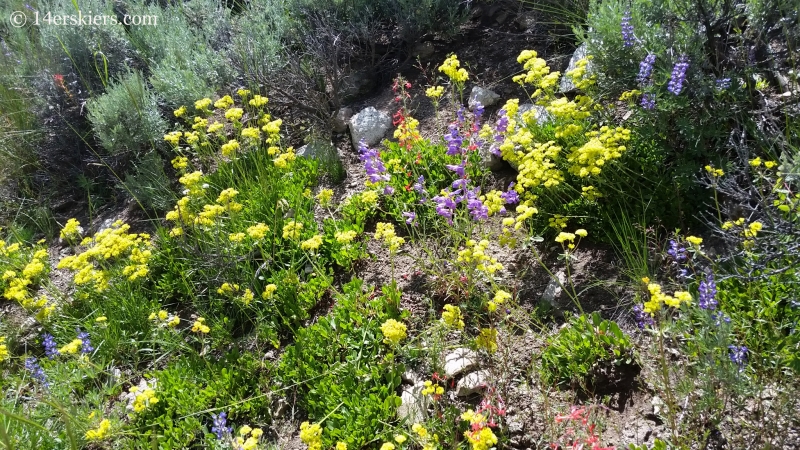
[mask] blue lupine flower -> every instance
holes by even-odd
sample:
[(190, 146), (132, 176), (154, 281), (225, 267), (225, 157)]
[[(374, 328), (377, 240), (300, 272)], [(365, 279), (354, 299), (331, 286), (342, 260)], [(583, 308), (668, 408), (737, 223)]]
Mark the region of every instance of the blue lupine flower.
[(731, 345), (728, 347), (729, 351), (729, 356), (732, 362), (738, 365), (740, 372), (744, 370), (744, 366), (747, 362), (748, 356), (749, 351), (746, 346), (739, 346)]
[(82, 343), (81, 354), (89, 354), (94, 351), (94, 347), (92, 347), (89, 336), (89, 332), (80, 332), (76, 335), (78, 339), (81, 339)]
[(686, 72), (689, 66), (687, 55), (681, 55), (678, 62), (674, 65), (670, 80), (668, 84), (667, 90), (675, 95), (679, 95), (683, 88), (683, 84), (685, 80)]
[(221, 412), (219, 415), (211, 414), (214, 421), (211, 431), (215, 433), (218, 440), (223, 440), (224, 438), (232, 433), (232, 427), (227, 427), (227, 416), (225, 412)]
[(698, 290), (699, 292), (699, 297), (698, 306), (702, 309), (715, 310), (718, 304), (715, 298), (717, 293), (717, 290), (713, 272), (707, 272), (706, 279), (700, 282)]
[(731, 78), (720, 78), (722, 79), (718, 79), (715, 81), (716, 89), (719, 91), (723, 91), (729, 89), (731, 85)]
[(49, 359), (53, 359), (61, 353), (58, 350), (57, 345), (52, 335), (48, 333), (44, 333), (42, 337), (43, 337), (43, 345), (45, 349), (45, 354)]
[(652, 93), (643, 93), (640, 104), (643, 108), (647, 110), (651, 110), (655, 109), (656, 95)]
[(39, 366), (38, 361), (35, 357), (30, 357), (26, 359), (24, 364), (24, 368), (28, 371), (33, 379), (37, 380), (40, 384), (46, 388), (50, 386), (47, 380), (47, 377), (42, 368)]
[(677, 262), (683, 262), (686, 258), (686, 249), (675, 240), (669, 240), (670, 247), (666, 252)]
[(635, 321), (640, 329), (645, 329), (649, 324), (650, 326), (654, 325), (654, 321), (652, 317), (649, 313), (644, 312), (642, 305), (635, 305), (633, 309)]
[(729, 316), (722, 312), (718, 312), (717, 314), (716, 312), (711, 315), (712, 320), (715, 320), (715, 326), (720, 326), (724, 321), (724, 323), (729, 324), (731, 320)]
[(656, 58), (655, 54), (650, 53), (640, 62), (639, 71), (637, 78), (637, 82), (642, 86), (651, 84), (651, 77), (654, 65)]
[(634, 45), (634, 26), (630, 23), (631, 17), (630, 11), (628, 10), (623, 14), (621, 21), (621, 28), (623, 40), (623, 47), (630, 47)]

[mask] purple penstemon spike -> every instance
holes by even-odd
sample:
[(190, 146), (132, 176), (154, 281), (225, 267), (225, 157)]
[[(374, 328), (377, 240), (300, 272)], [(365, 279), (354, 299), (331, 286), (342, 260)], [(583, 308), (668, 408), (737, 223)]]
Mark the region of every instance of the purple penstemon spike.
[(401, 214), (406, 218), (405, 223), (411, 225), (416, 225), (416, 217), (417, 217), (415, 212), (410, 212), (406, 211)]

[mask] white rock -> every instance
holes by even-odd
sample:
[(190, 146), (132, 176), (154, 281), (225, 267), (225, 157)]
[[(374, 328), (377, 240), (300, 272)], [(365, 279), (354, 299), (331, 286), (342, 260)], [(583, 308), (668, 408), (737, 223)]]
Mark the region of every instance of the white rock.
[(552, 119), (552, 116), (547, 111), (544, 106), (536, 105), (532, 103), (526, 103), (519, 106), (517, 116), (517, 121), (523, 122), (523, 114), (529, 111), (534, 111), (529, 116), (539, 124), (537, 125), (542, 125)]
[(488, 371), (483, 370), (468, 374), (457, 383), (456, 394), (459, 397), (465, 397), (477, 393), (483, 392), (487, 387), (486, 379), (487, 380), (489, 376)]
[(444, 370), (447, 377), (450, 378), (477, 367), (478, 363), (478, 354), (470, 349), (464, 348), (459, 348), (445, 356), (445, 361)]
[(326, 165), (333, 163), (337, 160), (339, 160), (339, 156), (332, 142), (318, 141), (314, 141), (299, 148), (296, 152), (296, 156), (319, 160)]
[[(586, 44), (581, 44), (575, 51), (569, 62), (567, 69), (562, 74), (559, 87), (559, 92), (567, 92), (576, 89), (570, 77), (566, 75), (566, 73), (576, 68), (577, 62), (582, 59), (586, 58), (588, 51)], [(587, 67), (587, 72), (591, 71), (591, 62)]]
[(560, 310), (561, 308), (557, 301), (562, 291), (562, 286), (564, 286), (566, 282), (566, 277), (563, 270), (559, 270), (555, 275), (555, 277), (551, 278), (549, 283), (542, 295), (541, 300), (550, 304), (555, 310)]
[(392, 126), (392, 121), (389, 115), (372, 107), (367, 107), (351, 118), (349, 122), (352, 142), (354, 147), (358, 147), (360, 141), (363, 139), (367, 146), (373, 146), (379, 143), (386, 133)]
[(397, 410), (397, 415), (400, 420), (406, 419), (408, 423), (420, 423), (424, 421), (427, 415), (428, 399), (420, 393), (425, 386), (421, 382), (412, 386), (407, 385), (403, 386), (401, 394), (401, 404)]
[(485, 89), (474, 85), (470, 94), (468, 101), (468, 105), (471, 111), (479, 102), (483, 107), (495, 105), (500, 98), (499, 94), (489, 89)]

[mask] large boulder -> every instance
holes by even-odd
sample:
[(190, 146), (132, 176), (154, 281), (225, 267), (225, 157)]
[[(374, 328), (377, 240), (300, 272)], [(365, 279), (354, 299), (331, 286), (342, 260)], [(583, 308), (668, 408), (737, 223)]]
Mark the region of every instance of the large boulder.
[(367, 146), (372, 146), (378, 144), (392, 126), (392, 119), (387, 113), (380, 111), (373, 107), (367, 107), (351, 118), (349, 123), (352, 142), (354, 147), (358, 147), (360, 141), (363, 139)]

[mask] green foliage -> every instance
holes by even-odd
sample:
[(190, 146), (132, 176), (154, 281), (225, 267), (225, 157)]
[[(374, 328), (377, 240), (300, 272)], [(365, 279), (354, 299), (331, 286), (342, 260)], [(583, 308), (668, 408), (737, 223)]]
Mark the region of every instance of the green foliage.
[(329, 315), (321, 318), (313, 325), (297, 331), (295, 343), (287, 348), (276, 375), (284, 389), (295, 387), (299, 393), (299, 403), (307, 411), (312, 421), (318, 421), (325, 417), (323, 437), (328, 447), (337, 441), (347, 442), (349, 446), (361, 447), (380, 438), (384, 423), (391, 421), (400, 402), (395, 392), (400, 383), (400, 375), (404, 370), (403, 366), (394, 362), (392, 354), (387, 352), (379, 326), (393, 314), (385, 309), (386, 299), (379, 296), (372, 300), (362, 291), (362, 281), (356, 280), (344, 286), (342, 294), (336, 298), (336, 305)]
[(160, 141), (166, 129), (166, 123), (158, 112), (155, 94), (149, 90), (140, 72), (129, 72), (121, 77), (109, 87), (106, 93), (91, 100), (88, 104), (88, 117), (97, 138), (105, 150), (111, 155), (120, 156), (127, 154), (136, 156), (153, 147)]
[(163, 212), (171, 207), (173, 196), (169, 179), (164, 170), (164, 162), (157, 151), (151, 151), (142, 157), (126, 177), (124, 187), (145, 210)]
[(600, 374), (615, 366), (620, 367), (635, 365), (632, 345), (628, 336), (623, 333), (615, 322), (602, 319), (598, 313), (573, 317), (556, 335), (549, 339), (548, 344), (541, 356), (541, 375), (544, 382), (564, 387), (579, 387), (591, 392), (599, 380)]

